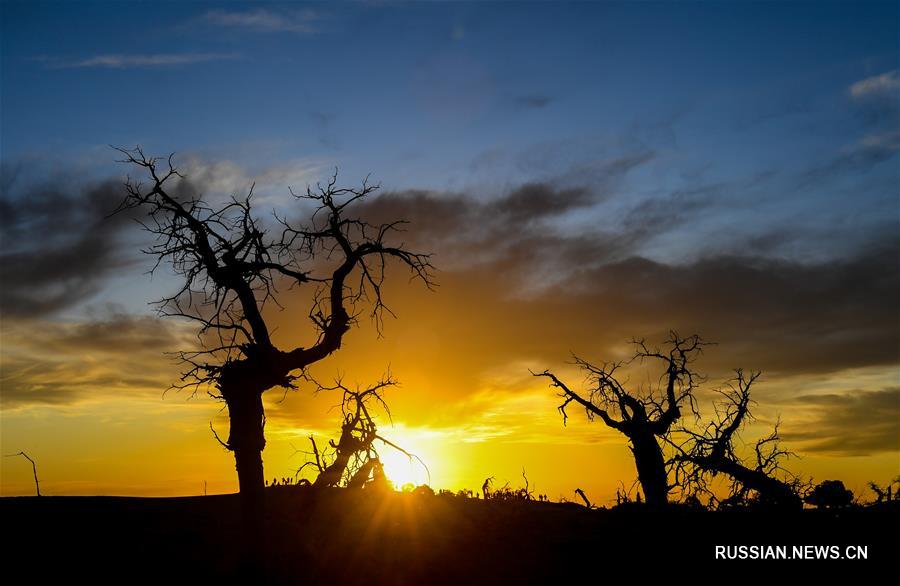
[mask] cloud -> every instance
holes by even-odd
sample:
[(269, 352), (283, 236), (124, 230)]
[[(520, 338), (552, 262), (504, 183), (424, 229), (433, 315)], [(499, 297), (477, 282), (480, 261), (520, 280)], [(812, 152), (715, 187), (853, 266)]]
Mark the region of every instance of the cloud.
[(525, 95), (516, 96), (513, 101), (517, 105), (524, 108), (533, 109), (542, 109), (551, 104), (555, 100), (552, 96), (541, 94), (527, 94)]
[[(698, 258), (668, 263), (643, 256), (648, 240), (697, 229), (696, 222), (715, 197), (716, 189), (679, 192), (633, 208), (604, 230), (589, 221), (579, 230), (566, 221), (571, 215), (592, 217), (598, 197), (585, 190), (555, 190), (543, 184), (518, 188), (497, 199), (483, 202), (463, 195), (428, 192), (389, 193), (370, 201), (364, 215), (378, 221), (403, 217), (411, 222), (403, 240), (417, 249), (436, 252), (435, 261), (442, 268), (440, 296), (428, 300), (437, 316), (455, 316), (452, 324), (439, 317), (423, 318), (434, 331), (444, 332), (443, 346), (449, 355), (475, 355), (485, 366), (535, 356), (550, 360), (566, 360), (569, 350), (598, 356), (633, 336), (661, 336), (670, 328), (699, 333), (722, 344), (709, 365), (724, 372), (740, 365), (781, 373), (836, 371), (856, 366), (896, 364), (897, 359), (896, 298), (900, 291), (899, 242), (893, 231), (873, 234), (870, 244), (858, 251), (811, 263), (771, 256), (737, 239), (726, 247), (709, 245)], [(454, 322), (468, 318), (478, 325), (475, 331)]]
[(322, 166), (319, 162), (310, 160), (295, 160), (261, 167), (251, 168), (226, 159), (214, 161), (195, 155), (188, 154), (184, 156), (176, 156), (175, 164), (185, 177), (173, 183), (172, 189), (182, 195), (200, 196), (209, 203), (220, 203), (234, 195), (244, 196), (253, 189), (253, 204), (257, 209), (261, 218), (267, 215), (272, 207), (282, 211), (282, 206), (296, 204), (290, 193), (290, 188), (302, 190), (320, 176)]
[(450, 269), (500, 261), (505, 257), (516, 254), (516, 250), (529, 245), (526, 241), (532, 238), (540, 239), (544, 244), (543, 250), (536, 248), (533, 252), (535, 261), (554, 255), (556, 247), (579, 243), (578, 239), (571, 240), (558, 236), (553, 224), (563, 221), (568, 214), (588, 211), (600, 198), (592, 191), (582, 188), (557, 188), (541, 183), (530, 183), (515, 188), (499, 197), (488, 200), (476, 199), (463, 194), (416, 191), (386, 193), (363, 204), (359, 210), (362, 216), (375, 223), (384, 223), (401, 217), (409, 223), (409, 230), (402, 238), (412, 246), (435, 251), (443, 266)]
[(37, 184), (21, 185), (12, 166), (4, 166), (0, 207), (0, 231), (4, 245), (0, 255), (0, 279), (4, 283), (0, 293), (0, 306), (5, 316), (42, 316), (71, 307), (89, 298), (102, 288), (104, 280), (116, 270), (130, 264), (130, 256), (123, 251), (121, 245), (125, 227), (130, 224), (125, 214), (110, 216), (125, 195), (120, 182), (112, 180), (83, 184), (70, 177), (60, 177)]
[(155, 401), (177, 378), (178, 366), (163, 354), (192, 344), (190, 331), (182, 324), (149, 316), (136, 316), (108, 310), (94, 319), (62, 322), (42, 321), (5, 317), (2, 328), (3, 341), (2, 356), (3, 369), (0, 378), (0, 408), (7, 410), (43, 405), (63, 406), (86, 401), (100, 401), (112, 398), (151, 398)]
[(798, 422), (784, 427), (783, 439), (800, 443), (804, 452), (843, 456), (859, 456), (885, 452), (896, 452), (900, 447), (900, 386), (874, 391), (855, 391), (837, 394), (803, 395), (788, 402), (792, 409), (792, 417), (797, 418)]
[[(139, 261), (138, 245), (132, 241), (139, 237), (139, 228), (132, 220), (136, 212), (113, 214), (125, 195), (122, 179), (85, 180), (70, 172), (48, 170), (45, 166), (30, 162), (4, 163), (0, 169), (0, 234), (3, 244), (0, 254), (0, 309), (7, 316), (34, 317), (48, 316), (78, 306), (102, 290), (107, 280)], [(317, 175), (319, 164), (311, 161), (293, 161), (251, 169), (227, 160), (213, 162), (188, 153), (175, 162), (187, 179), (173, 187), (174, 191), (198, 193), (210, 201), (221, 200), (234, 194), (245, 194), (255, 183), (255, 204), (264, 209), (292, 199), (287, 187), (303, 187)]]
[(894, 94), (900, 90), (900, 70), (895, 70), (863, 79), (851, 85), (848, 90), (851, 96), (855, 99), (866, 99), (876, 96), (890, 95)]
[(628, 144), (618, 145), (612, 148), (602, 140), (581, 140), (551, 141), (535, 144), (521, 151), (515, 158), (516, 171), (519, 175), (532, 176), (542, 176), (544, 180), (556, 184), (564, 184), (572, 186), (589, 186), (599, 194), (608, 194), (618, 187), (629, 174), (647, 165), (656, 159), (659, 153), (654, 149), (644, 145), (640, 139), (629, 139)]
[[(890, 240), (855, 257), (813, 264), (755, 257), (713, 256), (682, 265), (670, 265), (635, 257), (603, 265), (576, 274), (547, 294), (564, 296), (570, 306), (565, 313), (570, 320), (578, 316), (623, 334), (642, 335), (650, 331), (658, 337), (668, 326), (684, 332), (697, 332), (722, 344), (707, 363), (710, 368), (723, 369), (744, 365), (777, 374), (827, 372), (868, 365), (891, 365), (897, 362), (896, 296), (900, 289), (900, 271), (895, 260), (900, 249), (896, 240)], [(583, 332), (585, 346), (591, 344), (588, 332)]]
[(76, 61), (66, 61), (52, 60), (46, 61), (50, 67), (66, 69), (77, 68), (93, 68), (124, 69), (150, 67), (171, 67), (219, 61), (239, 59), (238, 55), (232, 54), (206, 53), (174, 53), (170, 54), (103, 54)]
[[(896, 129), (868, 134), (857, 143), (849, 146), (826, 161), (812, 165), (800, 174), (799, 187), (807, 187), (812, 185), (826, 183), (844, 175), (856, 173), (862, 174), (871, 171), (874, 167), (891, 159), (900, 151), (900, 129)], [(898, 174), (894, 173), (889, 188), (895, 188)]]
[(895, 70), (864, 79), (853, 84), (848, 88), (848, 93), (857, 113), (864, 124), (876, 127), (874, 132), (896, 131), (900, 122), (900, 71)]
[(322, 18), (321, 13), (311, 8), (281, 12), (274, 12), (264, 8), (253, 9), (255, 10), (241, 11), (212, 10), (203, 15), (203, 20), (211, 25), (226, 28), (237, 28), (257, 32), (283, 32), (301, 34), (312, 34), (318, 31), (317, 26)]
[[(900, 288), (900, 267), (895, 263), (900, 246), (894, 230), (870, 230), (868, 245), (809, 263), (773, 254), (772, 244), (796, 238), (797, 226), (772, 227), (771, 221), (750, 231), (699, 242), (698, 254), (661, 259), (645, 255), (650, 242), (675, 242), (700, 233), (721, 208), (723, 197), (733, 184), (696, 185), (642, 197), (621, 195), (624, 175), (650, 156), (617, 157), (598, 164), (612, 174), (591, 188), (535, 182), (492, 195), (421, 190), (383, 193), (362, 203), (358, 211), (373, 223), (405, 218), (411, 222), (398, 238), (414, 249), (434, 252), (440, 286), (435, 294), (410, 286), (400, 273), (389, 273), (384, 298), (401, 318), (387, 325), (385, 342), (378, 343), (369, 323), (350, 333), (340, 352), (320, 365), (326, 378), (342, 367), (356, 380), (376, 378), (388, 363), (412, 391), (398, 395), (398, 412), (406, 422), (479, 438), (499, 434), (519, 442), (533, 425), (543, 439), (555, 433), (555, 400), (547, 395), (547, 416), (520, 426), (514, 421), (542, 401), (526, 368), (562, 368), (572, 351), (593, 361), (621, 357), (625, 341), (637, 335), (660, 341), (670, 327), (718, 342), (698, 367), (717, 379), (738, 366), (763, 370), (768, 377), (810, 376), (860, 367), (892, 368), (897, 362), (896, 298)], [(12, 387), (21, 405), (31, 396), (57, 403), (85, 395), (90, 386), (163, 389), (174, 380), (176, 370), (141, 366), (125, 355), (130, 346), (112, 335), (117, 332), (131, 340), (144, 325), (105, 318), (55, 331), (53, 339), (36, 337), (33, 343), (54, 349), (34, 363), (10, 357), (18, 373), (41, 373), (40, 386)], [(196, 191), (243, 191), (255, 175), (235, 164), (198, 161), (184, 165)], [(280, 344), (306, 344), (308, 300), (301, 290), (283, 290), (280, 298), (286, 310), (267, 313)], [(58, 364), (52, 355), (68, 356), (74, 347), (111, 356), (109, 369), (76, 368), (76, 359)], [(193, 348), (196, 341), (159, 332), (141, 343), (153, 352)], [(307, 401), (290, 401), (271, 413), (291, 421)], [(73, 235), (54, 231), (53, 216), (35, 211), (30, 216), (43, 218), (45, 232), (62, 241)], [(79, 226), (79, 206), (69, 205), (54, 220)], [(4, 213), (3, 218), (25, 235), (29, 222)], [(497, 369), (507, 367), (522, 375), (497, 383)], [(470, 415), (456, 422), (440, 418), (455, 409)], [(289, 177), (271, 169), (270, 183), (279, 185)], [(40, 282), (21, 289), (21, 298), (41, 289)], [(4, 347), (17, 347), (19, 338), (4, 338)], [(41, 331), (45, 322), (30, 321), (32, 331)], [(490, 415), (503, 405), (504, 415)]]
[(869, 135), (863, 138), (861, 142), (862, 147), (868, 149), (873, 149), (877, 153), (883, 153), (888, 154), (900, 150), (900, 129), (895, 130), (879, 134)]

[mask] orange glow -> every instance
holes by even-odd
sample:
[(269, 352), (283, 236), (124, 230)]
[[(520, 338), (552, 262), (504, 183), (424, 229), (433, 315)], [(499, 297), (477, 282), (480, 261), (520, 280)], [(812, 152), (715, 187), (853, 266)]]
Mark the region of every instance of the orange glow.
[[(407, 285), (403, 277), (388, 280), (385, 294), (399, 318), (386, 321), (383, 339), (364, 318), (348, 335), (340, 351), (314, 367), (313, 374), (324, 382), (341, 373), (350, 384), (376, 381), (388, 367), (402, 385), (385, 393), (395, 424), (379, 413), (379, 433), (420, 457), (429, 467), (433, 489), (479, 489), (487, 476), (500, 485), (523, 486), (522, 468), (538, 493), (553, 499), (574, 498), (573, 489), (581, 487), (596, 504), (610, 505), (619, 486), (630, 487), (635, 478), (634, 464), (624, 439), (597, 421), (589, 424), (581, 411), (573, 410), (565, 427), (557, 411), (559, 397), (527, 371), (551, 368), (574, 385), (582, 384), (581, 374), (565, 363), (572, 348), (593, 359), (621, 358), (630, 332), (598, 329), (562, 306), (540, 311), (526, 298), (511, 298), (496, 279), (487, 274), (464, 278), (448, 271), (435, 294)], [(209, 429), (210, 420), (221, 437), (228, 436), (228, 414), (202, 392), (192, 399), (185, 393), (161, 393), (177, 376), (177, 366), (160, 352), (122, 353), (116, 348), (89, 351), (75, 345), (63, 348), (53, 339), (67, 330), (19, 331), (9, 319), (3, 329), (4, 378), (14, 373), (42, 387), (68, 379), (81, 394), (75, 403), (39, 404), (3, 409), (0, 439), (3, 453), (28, 452), (36, 461), (44, 495), (87, 494), (158, 495), (200, 494), (234, 492), (237, 486), (232, 455), (216, 442)], [(710, 350), (697, 365), (715, 385), (737, 364), (764, 370), (757, 392), (757, 426), (746, 429), (748, 439), (768, 429), (780, 414), (786, 447), (803, 456), (787, 463), (790, 470), (814, 479), (841, 478), (854, 493), (866, 494), (866, 481), (885, 482), (897, 475), (897, 450), (843, 453), (837, 448), (815, 449), (817, 442), (802, 435), (827, 423), (818, 407), (789, 402), (796, 395), (836, 395), (889, 388), (897, 378), (895, 366), (875, 366), (822, 374), (778, 374), (765, 358), (726, 340)], [(266, 393), (266, 448), (263, 454), (266, 478), (292, 476), (303, 460), (297, 449), (307, 450), (310, 432), (323, 442), (337, 438), (340, 423), (339, 396), (301, 385), (297, 391)], [(286, 310), (271, 314), (280, 342), (307, 344), (306, 308), (288, 299)], [(20, 458), (0, 458), (0, 492), (4, 496), (34, 493), (30, 464)], [(390, 478), (398, 487), (428, 482), (425, 470), (386, 445), (380, 448)], [(47, 347), (53, 347), (52, 368), (15, 371), (16, 361), (28, 356), (46, 356)], [(616, 310), (598, 303), (598, 323), (616, 323)], [(190, 335), (180, 335), (174, 343), (190, 348)]]

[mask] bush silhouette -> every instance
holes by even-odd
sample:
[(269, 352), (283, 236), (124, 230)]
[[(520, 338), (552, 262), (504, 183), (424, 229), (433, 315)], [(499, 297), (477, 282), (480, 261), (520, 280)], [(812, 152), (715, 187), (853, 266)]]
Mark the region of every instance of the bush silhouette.
[(851, 505), (854, 497), (853, 492), (846, 488), (842, 481), (838, 480), (825, 480), (816, 486), (805, 498), (805, 502), (819, 508), (843, 508)]

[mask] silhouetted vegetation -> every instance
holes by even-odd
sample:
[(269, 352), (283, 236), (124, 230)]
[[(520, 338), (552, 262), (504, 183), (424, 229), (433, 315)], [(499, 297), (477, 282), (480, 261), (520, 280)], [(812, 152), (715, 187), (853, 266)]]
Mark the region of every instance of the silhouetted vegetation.
[(850, 506), (854, 500), (854, 496), (852, 492), (846, 488), (843, 482), (839, 480), (825, 480), (815, 486), (806, 496), (804, 500), (807, 503), (820, 508), (844, 508)]
[(897, 477), (890, 482), (883, 486), (871, 481), (868, 484), (869, 489), (876, 495), (876, 503), (889, 502), (893, 500), (900, 500), (900, 490), (895, 490), (894, 485), (900, 485), (900, 477)]
[(494, 487), (494, 477), (487, 477), (482, 486), (482, 493), (484, 500), (495, 501), (528, 501), (535, 500), (534, 493), (523, 468), (522, 475), (524, 482), (524, 486), (517, 489), (511, 488), (509, 481), (499, 487)]
[(21, 456), (28, 460), (32, 467), (35, 486), (36, 496), (41, 497), (40, 485), (39, 481), (36, 467), (36, 463), (28, 454), (21, 450), (20, 452), (12, 454), (7, 455), (6, 457), (14, 457)]
[[(559, 389), (563, 402), (558, 408), (566, 422), (566, 408), (573, 402), (583, 407), (589, 420), (599, 417), (604, 423), (627, 437), (635, 460), (639, 484), (648, 505), (658, 508), (668, 504), (670, 491), (677, 488), (691, 507), (701, 504), (701, 495), (714, 507), (766, 506), (796, 508), (802, 507), (806, 483), (783, 468), (783, 460), (792, 454), (780, 447), (778, 426), (767, 436), (758, 440), (754, 447), (752, 460), (743, 458), (735, 448), (742, 427), (752, 418), (750, 390), (760, 373), (746, 374), (739, 368), (734, 379), (717, 391), (721, 400), (714, 402), (715, 416), (701, 431), (681, 424), (683, 407), (689, 407), (696, 419), (700, 418), (695, 395), (698, 385), (706, 379), (691, 366), (707, 344), (698, 336), (682, 337), (672, 331), (664, 349), (650, 348), (644, 340), (632, 341), (636, 349), (630, 360), (595, 365), (575, 356), (575, 363), (587, 374), (588, 395), (574, 391), (549, 370), (532, 375), (550, 378), (552, 387)], [(642, 365), (648, 361), (660, 362), (664, 368), (658, 384), (650, 384), (638, 389), (626, 389), (618, 374), (626, 365)], [(722, 499), (710, 487), (711, 481), (721, 474), (731, 479), (729, 495)], [(617, 494), (617, 505), (629, 504), (633, 502), (625, 490)], [(667, 458), (663, 452), (668, 449), (675, 453)], [(639, 492), (635, 502), (642, 501)], [(589, 507), (589, 500), (580, 495)]]
[[(674, 457), (675, 483), (693, 497), (703, 493), (710, 498), (711, 503), (723, 507), (755, 505), (798, 508), (802, 506), (803, 482), (782, 468), (782, 460), (792, 454), (779, 446), (778, 426), (767, 436), (757, 441), (753, 450), (754, 457), (749, 464), (736, 452), (735, 443), (742, 427), (752, 418), (750, 393), (752, 385), (761, 376), (758, 372), (747, 375), (738, 368), (735, 379), (716, 392), (723, 398), (714, 404), (715, 418), (699, 433), (685, 427), (682, 431), (689, 436), (688, 441), (676, 446), (677, 453)], [(727, 475), (732, 480), (729, 495), (721, 500), (709, 488), (709, 480), (720, 474)]]
[[(648, 505), (659, 507), (667, 505), (670, 487), (667, 477), (666, 462), (661, 445), (668, 443), (674, 424), (681, 418), (683, 405), (694, 409), (693, 393), (700, 378), (691, 367), (705, 344), (699, 336), (681, 337), (672, 331), (665, 349), (649, 348), (643, 340), (632, 341), (636, 349), (630, 360), (595, 365), (576, 356), (574, 361), (585, 373), (589, 382), (588, 394), (584, 396), (573, 390), (548, 370), (532, 375), (550, 378), (552, 386), (558, 388), (563, 402), (558, 408), (565, 424), (568, 416), (566, 410), (573, 401), (583, 407), (589, 420), (599, 417), (606, 425), (627, 437), (634, 456), (638, 477)], [(662, 363), (664, 370), (660, 385), (650, 385), (646, 388), (627, 389), (617, 376), (624, 365), (652, 361)]]
[(576, 488), (574, 492), (580, 498), (581, 498), (587, 508), (593, 508), (593, 505), (588, 498), (585, 493), (581, 488)]
[[(480, 580), (560, 582), (560, 568), (594, 554), (598, 545), (635, 563), (646, 562), (646, 552), (624, 546), (682, 523), (691, 535), (673, 549), (729, 540), (737, 519), (764, 537), (775, 519), (813, 519), (823, 527), (838, 519), (854, 529), (876, 526), (866, 514), (871, 510), (897, 511), (896, 482), (868, 485), (878, 499), (869, 508), (854, 503), (854, 495), (840, 480), (826, 480), (813, 487), (783, 467), (792, 453), (782, 447), (778, 427), (749, 445), (740, 436), (753, 417), (751, 391), (761, 374), (737, 369), (712, 402), (713, 416), (703, 423), (697, 391), (706, 379), (694, 366), (708, 344), (698, 335), (683, 337), (673, 331), (660, 347), (635, 338), (627, 360), (596, 363), (573, 357), (587, 381), (585, 391), (576, 390), (548, 369), (530, 374), (548, 379), (561, 401), (557, 407), (565, 426), (573, 403), (627, 439), (638, 479), (628, 489), (621, 483), (611, 509), (592, 501), (581, 487), (555, 503), (537, 491), (523, 469), (521, 488), (486, 477), (480, 491), (439, 489), (408, 483), (398, 492), (386, 475), (379, 450), (394, 449), (425, 466), (417, 456), (381, 434), (377, 421), (380, 413), (392, 417), (383, 393), (398, 383), (388, 374), (374, 385), (350, 388), (340, 378), (330, 385), (318, 384), (306, 369), (339, 349), (345, 334), (367, 310), (380, 334), (385, 306), (381, 293), (388, 261), (395, 261), (428, 287), (432, 286), (430, 257), (388, 242), (404, 222), (371, 224), (353, 214), (354, 205), (378, 189), (364, 182), (360, 188), (336, 188), (336, 176), (293, 197), (312, 208), (305, 222), (275, 216), (276, 228), (259, 223), (251, 206), (253, 191), (220, 204), (203, 201), (169, 159), (148, 157), (138, 148), (120, 152), (151, 179), (148, 185), (128, 179), (122, 210), (135, 209), (146, 212), (144, 227), (157, 238), (147, 252), (182, 278), (180, 290), (156, 303), (159, 315), (195, 321), (203, 348), (176, 354), (188, 366), (174, 389), (205, 390), (226, 405), (231, 423), (227, 440), (216, 439), (234, 454), (244, 519), (253, 519), (252, 532), (224, 518), (223, 533), (208, 550), (224, 557), (224, 576), (273, 577), (275, 582), (352, 583), (426, 583), (462, 583), (475, 574)], [(296, 389), (301, 382), (341, 396), (339, 434), (322, 445), (310, 434), (310, 448), (294, 476), (264, 480), (262, 454), (266, 441), (262, 394), (273, 388)], [(311, 346), (277, 347), (266, 317), (286, 285), (308, 291), (309, 315), (315, 335)], [(205, 526), (233, 501), (206, 497), (201, 504), (183, 505)], [(624, 375), (629, 368), (652, 373), (635, 384)], [(41, 496), (35, 461), (20, 451), (32, 464), (37, 495)], [(848, 521), (830, 509), (861, 515)], [(454, 571), (435, 577), (435, 564)], [(274, 498), (264, 503), (265, 486)], [(748, 507), (761, 516), (746, 518)], [(805, 503), (822, 511), (802, 510)], [(214, 582), (216, 571), (202, 577)], [(170, 530), (160, 522), (157, 533)]]
[[(127, 195), (119, 210), (136, 209), (147, 213), (143, 225), (157, 240), (146, 252), (162, 263), (168, 263), (184, 282), (179, 290), (156, 304), (160, 315), (196, 321), (204, 348), (178, 354), (189, 367), (175, 388), (214, 388), (210, 395), (226, 403), (230, 420), (229, 438), (221, 444), (234, 453), (241, 494), (252, 501), (261, 496), (264, 485), (262, 454), (265, 444), (262, 393), (276, 387), (292, 389), (307, 367), (339, 349), (344, 336), (366, 306), (379, 329), (385, 306), (381, 291), (387, 263), (392, 260), (409, 268), (414, 278), (431, 287), (431, 265), (428, 255), (416, 253), (389, 241), (404, 223), (399, 220), (374, 226), (353, 214), (354, 205), (379, 189), (365, 182), (358, 188), (338, 188), (336, 174), (326, 183), (293, 195), (298, 204), (310, 204), (314, 207), (305, 223), (277, 216), (277, 229), (271, 230), (259, 221), (252, 208), (253, 187), (245, 197), (234, 196), (220, 205), (203, 200), (184, 179), (171, 160), (148, 156), (140, 149), (119, 149), (127, 163), (137, 167), (150, 179), (147, 185), (129, 178), (126, 184)], [(308, 291), (309, 317), (318, 335), (311, 345), (282, 349), (277, 346), (265, 316), (266, 307), (278, 304), (279, 285)]]
[(390, 418), (390, 410), (383, 396), (384, 390), (398, 383), (388, 375), (377, 383), (364, 389), (350, 389), (339, 379), (331, 386), (319, 386), (320, 391), (342, 391), (341, 413), (343, 418), (339, 441), (329, 440), (329, 449), (320, 449), (312, 435), (308, 438), (311, 444), (310, 461), (303, 463), (295, 474), (299, 477), (307, 467), (315, 470), (316, 476), (312, 484), (317, 487), (377, 488), (388, 489), (392, 485), (385, 475), (377, 449), (376, 440), (392, 449), (398, 450), (411, 460), (417, 460), (425, 468), (424, 463), (416, 456), (395, 443), (380, 435), (372, 412), (373, 406), (379, 406)]
[[(240, 504), (233, 495), (166, 499), (34, 497), (0, 499), (0, 516), (13, 539), (4, 545), (4, 558), (28, 568), (38, 584), (60, 583), (89, 567), (93, 584), (144, 583), (224, 584), (433, 585), (567, 584), (582, 580), (598, 563), (638, 572), (644, 577), (673, 581), (672, 569), (684, 564), (706, 569), (716, 565), (713, 546), (728, 543), (791, 544), (857, 544), (869, 546), (867, 562), (848, 562), (850, 567), (866, 573), (879, 564), (892, 569), (900, 507), (857, 507), (846, 509), (730, 511), (707, 511), (675, 506), (653, 510), (633, 503), (612, 509), (588, 508), (576, 503), (547, 503), (520, 499), (487, 501), (445, 494), (381, 492), (293, 487), (267, 493), (261, 544), (251, 573), (244, 573), (243, 557), (249, 537), (238, 520)], [(801, 561), (805, 577), (814, 572), (834, 572), (843, 562)], [(772, 563), (738, 563), (743, 578), (759, 571), (771, 579)], [(86, 564), (103, 551), (103, 563)], [(648, 536), (667, 536), (657, 541), (648, 541)]]

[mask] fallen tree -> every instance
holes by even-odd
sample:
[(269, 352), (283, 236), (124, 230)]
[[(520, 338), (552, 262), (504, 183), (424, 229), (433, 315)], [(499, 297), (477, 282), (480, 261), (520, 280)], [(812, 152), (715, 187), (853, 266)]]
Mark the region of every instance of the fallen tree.
[(341, 411), (342, 415), (341, 432), (338, 441), (330, 440), (326, 448), (320, 449), (313, 435), (309, 436), (311, 451), (306, 453), (311, 459), (301, 465), (294, 475), (298, 478), (307, 468), (315, 471), (315, 480), (304, 482), (316, 487), (344, 487), (353, 489), (368, 488), (389, 488), (390, 483), (385, 474), (378, 452), (378, 441), (382, 445), (399, 451), (411, 460), (416, 459), (428, 470), (420, 458), (379, 434), (372, 407), (380, 407), (390, 419), (390, 410), (383, 396), (384, 389), (398, 385), (397, 381), (388, 375), (377, 383), (364, 389), (350, 389), (339, 379), (331, 386), (319, 386), (320, 391), (342, 391)]
[[(675, 483), (690, 494), (706, 493), (715, 505), (722, 507), (750, 504), (774, 507), (802, 508), (803, 482), (783, 468), (782, 461), (793, 454), (781, 447), (777, 423), (771, 433), (755, 442), (752, 459), (740, 457), (735, 448), (735, 443), (744, 425), (753, 418), (750, 408), (752, 403), (750, 396), (752, 386), (762, 373), (754, 372), (747, 374), (738, 369), (733, 380), (717, 391), (722, 399), (714, 403), (715, 416), (700, 433), (686, 428), (678, 430), (688, 436), (687, 441), (675, 446), (677, 452), (671, 461), (675, 471)], [(719, 500), (709, 486), (711, 480), (720, 474), (728, 476), (731, 480), (729, 496)]]

